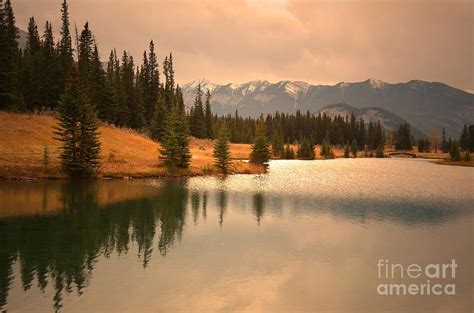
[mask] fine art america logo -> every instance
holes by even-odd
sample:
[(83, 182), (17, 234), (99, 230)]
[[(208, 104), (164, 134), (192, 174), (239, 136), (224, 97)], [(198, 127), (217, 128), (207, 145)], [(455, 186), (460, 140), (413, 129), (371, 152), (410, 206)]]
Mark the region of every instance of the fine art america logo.
[(420, 295), (425, 296), (436, 295), (456, 295), (456, 287), (454, 280), (456, 277), (456, 268), (459, 266), (454, 258), (448, 263), (439, 263), (422, 265), (416, 264), (405, 265), (392, 263), (387, 259), (379, 259), (377, 263), (378, 275), (379, 282), (377, 286), (377, 293), (380, 295), (391, 296), (404, 295)]

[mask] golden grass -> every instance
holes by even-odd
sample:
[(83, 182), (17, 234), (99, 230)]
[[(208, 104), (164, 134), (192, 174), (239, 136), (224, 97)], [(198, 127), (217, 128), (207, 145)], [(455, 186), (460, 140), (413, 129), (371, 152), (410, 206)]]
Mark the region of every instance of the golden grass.
[[(62, 178), (58, 159), (60, 146), (60, 142), (54, 139), (53, 129), (57, 124), (56, 118), (51, 115), (20, 114), (0, 112), (0, 177), (7, 178), (23, 177), (40, 178)], [(150, 177), (165, 176), (169, 174), (159, 160), (159, 153), (160, 145), (149, 138), (132, 130), (119, 128), (104, 124), (99, 127), (99, 135), (101, 143), (101, 165), (99, 171), (99, 176), (114, 177)], [(189, 171), (177, 173), (181, 175), (191, 175), (216, 174), (217, 172), (213, 165), (213, 142), (209, 140), (201, 140), (193, 139), (190, 143), (192, 158)], [(231, 169), (231, 173), (259, 173), (264, 171), (263, 167), (254, 166), (239, 160), (247, 159), (250, 152), (250, 145), (231, 144), (231, 156), (234, 160)], [(50, 170), (46, 173), (43, 168), (43, 151), (45, 145), (48, 145), (50, 153)]]

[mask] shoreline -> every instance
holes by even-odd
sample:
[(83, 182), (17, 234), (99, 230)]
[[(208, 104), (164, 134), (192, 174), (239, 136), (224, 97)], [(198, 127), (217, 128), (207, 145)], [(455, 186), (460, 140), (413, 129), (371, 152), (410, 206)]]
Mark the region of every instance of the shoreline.
[[(239, 170), (232, 170), (226, 175), (223, 174), (214, 169), (209, 171), (180, 171), (173, 173), (168, 172), (158, 173), (129, 173), (126, 175), (121, 175), (117, 173), (103, 173), (92, 178), (69, 178), (59, 173), (51, 175), (44, 174), (30, 176), (26, 175), (18, 175), (0, 176), (0, 181), (19, 181), (56, 180), (92, 180), (130, 180), (153, 179), (185, 178), (198, 177), (221, 177), (235, 175), (246, 175), (265, 174), (267, 170), (264, 165), (258, 165), (245, 162), (245, 159), (232, 160), (237, 161), (242, 164), (247, 164), (249, 168), (242, 168)], [(468, 161), (454, 161), (437, 158), (428, 158), (420, 157), (417, 159), (423, 159), (429, 162), (437, 165), (469, 167), (474, 167), (474, 160)], [(293, 159), (288, 161), (318, 161), (344, 159), (343, 157), (337, 157), (333, 159), (325, 159), (303, 160)], [(370, 159), (367, 157), (360, 157), (356, 159)], [(281, 159), (270, 159), (272, 161), (283, 160)], [(398, 159), (396, 158), (390, 158), (386, 157), (386, 159)]]

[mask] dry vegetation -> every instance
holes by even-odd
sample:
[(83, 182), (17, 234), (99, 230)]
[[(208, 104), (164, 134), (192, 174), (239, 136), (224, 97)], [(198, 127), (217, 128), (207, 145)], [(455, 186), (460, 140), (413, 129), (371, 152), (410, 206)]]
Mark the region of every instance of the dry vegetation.
[[(0, 178), (30, 177), (35, 178), (62, 178), (58, 159), (60, 143), (52, 138), (57, 121), (53, 115), (19, 114), (0, 112)], [(99, 130), (102, 147), (102, 161), (99, 176), (106, 177), (152, 177), (167, 176), (168, 174), (158, 158), (160, 145), (146, 136), (137, 132), (108, 125), (102, 125)], [(192, 161), (189, 171), (178, 173), (178, 175), (199, 175), (216, 173), (213, 163), (213, 142), (209, 140), (191, 140)], [(264, 168), (241, 161), (248, 158), (250, 151), (250, 145), (238, 144), (231, 144), (231, 154), (233, 159), (231, 173), (258, 173), (263, 172)], [(46, 144), (50, 152), (50, 169), (46, 173), (43, 168), (43, 152)]]
[[(53, 132), (57, 122), (56, 118), (51, 114), (20, 114), (0, 112), (0, 178), (62, 178), (58, 159), (60, 142), (53, 139)], [(144, 135), (128, 129), (123, 129), (103, 124), (99, 130), (102, 146), (102, 161), (98, 177), (151, 177), (170, 176), (158, 158), (160, 145)], [(176, 175), (194, 175), (217, 174), (213, 164), (213, 140), (191, 139), (192, 162), (189, 171), (177, 173)], [(231, 158), (233, 159), (231, 173), (260, 173), (264, 171), (263, 167), (257, 166), (241, 160), (248, 159), (251, 149), (250, 144), (231, 144)], [(474, 166), (474, 161), (464, 162), (453, 162), (447, 159), (447, 154), (438, 152), (439, 153), (417, 153), (418, 157), (424, 158), (437, 159), (436, 164), (464, 166)], [(43, 165), (43, 153), (46, 144), (50, 150), (50, 169), (46, 172)], [(344, 152), (342, 148), (333, 148), (336, 159), (343, 157)], [(320, 159), (320, 147), (316, 146), (316, 159)], [(358, 157), (364, 157), (364, 151), (358, 151)], [(386, 147), (385, 152), (393, 151), (393, 147)], [(293, 145), (295, 152), (297, 147)]]

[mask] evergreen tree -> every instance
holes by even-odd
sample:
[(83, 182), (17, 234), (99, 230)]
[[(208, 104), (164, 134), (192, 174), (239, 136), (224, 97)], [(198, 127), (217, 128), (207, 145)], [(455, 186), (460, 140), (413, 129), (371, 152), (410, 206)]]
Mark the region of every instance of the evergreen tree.
[[(166, 109), (165, 102), (164, 104), (163, 98), (160, 97), (157, 103), (156, 104), (152, 119), (150, 122), (149, 132), (151, 138), (157, 141), (160, 141), (163, 137), (165, 131)], [(185, 113), (180, 113), (183, 114)]]
[(382, 147), (382, 146), (379, 145), (376, 150), (376, 157), (379, 158), (384, 158), (384, 151)]
[(61, 66), (61, 78), (60, 80), (61, 84), (60, 88), (61, 92), (65, 87), (64, 82), (67, 80), (68, 74), (73, 63), (73, 56), (72, 39), (70, 29), (70, 25), (68, 7), (67, 1), (63, 0), (61, 11), (61, 16), (62, 24), (60, 32), (61, 37), (58, 46), (59, 57)]
[(471, 161), (471, 158), (469, 150), (465, 150), (467, 151), (464, 151), (463, 157), (463, 161), (467, 162)]
[(178, 111), (181, 114), (185, 114), (186, 108), (185, 110), (185, 105), (182, 91), (179, 85), (177, 85), (176, 90), (175, 97), (175, 101), (176, 107)]
[[(174, 93), (175, 83), (174, 79), (173, 58), (171, 53), (169, 57), (165, 57), (165, 59), (163, 63), (163, 68), (165, 77), (164, 94), (164, 100), (168, 113), (174, 105), (173, 101), (174, 99)], [(202, 104), (202, 98), (201, 100), (201, 106)], [(199, 137), (202, 138), (204, 137)]]
[(85, 99), (81, 91), (80, 85), (77, 72), (72, 70), (65, 92), (61, 99), (60, 105), (58, 109), (59, 117), (59, 124), (55, 131), (56, 139), (63, 143), (60, 156), (63, 171), (70, 177), (92, 177), (98, 168), (100, 159), (100, 145), (98, 137), (98, 125), (95, 113), (93, 108)]
[(212, 139), (213, 137), (213, 121), (211, 107), (210, 103), (211, 95), (211, 94), (208, 88), (206, 93), (205, 110), (205, 118), (206, 134), (206, 138)]
[(77, 65), (79, 76), (80, 83), (83, 90), (84, 95), (90, 98), (91, 89), (97, 86), (91, 86), (90, 78), (94, 44), (93, 37), (92, 33), (89, 27), (89, 23), (86, 22), (78, 40), (78, 60)]
[(267, 132), (265, 122), (261, 118), (256, 129), (255, 138), (250, 157), (250, 162), (257, 164), (265, 164), (269, 161), (270, 155), (269, 145), (267, 137)]
[(468, 127), (469, 137), (469, 151), (474, 152), (474, 124)]
[(418, 142), (418, 152), (423, 153), (425, 150), (425, 140), (423, 139), (419, 139)]
[(136, 129), (141, 129), (146, 125), (144, 115), (143, 95), (140, 89), (137, 89), (136, 80), (137, 82), (137, 77), (135, 73), (135, 69), (133, 57), (129, 55), (125, 50), (122, 59), (122, 64), (120, 68), (120, 79), (121, 83), (118, 110), (118, 119), (120, 120), (119, 124), (127, 126)]
[(400, 124), (396, 139), (396, 141), (395, 145), (397, 150), (412, 150), (411, 135), (409, 124), (405, 123), (401, 125)]
[(443, 153), (447, 153), (449, 150), (448, 143), (446, 139), (446, 133), (444, 128), (443, 127), (442, 132), (441, 149)]
[(344, 158), (349, 158), (350, 156), (350, 148), (348, 144), (347, 143), (344, 147)]
[(161, 144), (163, 148), (160, 152), (161, 156), (159, 157), (162, 159), (164, 164), (172, 173), (178, 169), (187, 169), (189, 165), (191, 157), (189, 146), (189, 131), (185, 116), (179, 114), (175, 108), (173, 108), (169, 115), (166, 123), (165, 132)]
[(320, 156), (324, 157), (326, 159), (332, 159), (335, 157), (331, 147), (330, 144), (329, 140), (326, 137), (323, 142), (321, 146)]
[(358, 137), (358, 141), (359, 149), (362, 151), (367, 143), (367, 136), (366, 132), (365, 123), (363, 119), (361, 117), (359, 121)]
[(314, 146), (309, 140), (305, 139), (303, 139), (301, 143), (297, 152), (297, 157), (300, 159), (313, 160), (315, 157)]
[(465, 124), (461, 133), (460, 140), (460, 146), (463, 151), (469, 150), (469, 133), (467, 125)]
[(39, 79), (39, 98), (38, 103), (42, 106), (52, 109), (56, 108), (62, 92), (61, 87), (63, 85), (61, 73), (61, 65), (55, 47), (52, 25), (47, 20), (42, 38), (41, 56), (40, 54), (38, 67)]
[(384, 144), (385, 144), (384, 139), (384, 134), (380, 120), (378, 120), (374, 130), (374, 147), (379, 147), (379, 146), (383, 148)]
[(284, 145), (281, 133), (279, 130), (273, 132), (272, 141), (272, 152), (275, 156), (279, 157), (283, 157), (284, 153)]
[(375, 137), (375, 133), (374, 126), (372, 122), (373, 121), (370, 121), (368, 127), (368, 143), (369, 149), (374, 150), (376, 146)]
[(0, 109), (15, 110), (21, 109), (21, 105), (19, 97), (19, 88), (18, 84), (19, 74), (19, 55), (17, 39), (18, 37), (18, 30), (16, 26), (13, 9), (10, 0), (6, 0), (3, 9), (0, 5)]
[(25, 103), (26, 109), (33, 111), (40, 108), (41, 104), (40, 86), (41, 82), (40, 71), (39, 67), (41, 54), (41, 43), (36, 22), (32, 16), (29, 21), (26, 47), (23, 56), (21, 64), (21, 91), (22, 97)]
[(436, 153), (438, 152), (439, 144), (439, 139), (437, 131), (435, 128), (432, 128), (431, 133), (431, 144), (430, 148), (434, 150), (435, 154)]
[(358, 148), (358, 146), (355, 140), (354, 140), (351, 145), (351, 151), (354, 158), (358, 157), (357, 156)]
[(219, 132), (217, 141), (215, 142), (213, 155), (215, 159), (215, 163), (218, 168), (223, 174), (227, 174), (230, 166), (230, 156), (231, 156), (230, 152), (229, 137), (226, 129), (222, 128)]
[(293, 149), (290, 145), (286, 145), (284, 151), (283, 158), (286, 159), (295, 159), (295, 153)]
[(98, 50), (97, 45), (94, 43), (92, 55), (90, 62), (89, 74), (89, 84), (88, 95), (93, 106), (96, 108), (98, 116), (101, 120), (113, 123), (115, 120), (115, 106), (113, 88), (107, 82), (106, 74), (102, 67)]
[(153, 117), (155, 112), (155, 108), (158, 101), (160, 85), (160, 81), (158, 64), (157, 57), (155, 51), (155, 46), (153, 41), (150, 41), (148, 55), (146, 51), (144, 52), (143, 61), (141, 72), (143, 82), (144, 100), (145, 113), (145, 117), (149, 125)]
[(202, 91), (200, 83), (197, 88), (197, 92), (194, 104), (190, 113), (191, 127), (191, 135), (198, 138), (206, 138), (206, 123), (204, 110), (202, 100)]
[(460, 161), (461, 159), (461, 153), (458, 142), (454, 141), (456, 142), (453, 142), (449, 152), (449, 155), (452, 161)]

